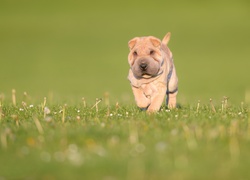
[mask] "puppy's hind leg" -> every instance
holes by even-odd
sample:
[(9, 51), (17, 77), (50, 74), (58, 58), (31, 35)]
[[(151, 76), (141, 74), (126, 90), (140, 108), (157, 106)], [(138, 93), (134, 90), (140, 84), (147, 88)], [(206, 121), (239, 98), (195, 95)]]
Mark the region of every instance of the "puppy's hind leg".
[(176, 98), (178, 91), (178, 89), (177, 89), (173, 92), (169, 92), (165, 93), (167, 94), (166, 100), (166, 104), (170, 110), (171, 109), (176, 108)]

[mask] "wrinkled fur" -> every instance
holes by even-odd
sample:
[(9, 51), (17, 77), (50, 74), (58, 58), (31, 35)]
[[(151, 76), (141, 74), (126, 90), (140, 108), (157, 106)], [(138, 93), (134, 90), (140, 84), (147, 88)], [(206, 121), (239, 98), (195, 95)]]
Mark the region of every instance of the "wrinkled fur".
[[(130, 67), (128, 78), (130, 81), (133, 92), (137, 106), (142, 109), (147, 109), (148, 112), (155, 112), (159, 110), (162, 104), (167, 90), (171, 92), (175, 91), (178, 87), (178, 79), (173, 61), (172, 54), (170, 50), (167, 46), (170, 39), (170, 33), (167, 33), (161, 42), (159, 39), (152, 36), (144, 37), (137, 37), (130, 40), (128, 44), (130, 49), (128, 60)], [(169, 108), (176, 108), (176, 99), (177, 91), (173, 93), (170, 93), (168, 98), (169, 100), (167, 104)], [(167, 87), (168, 75), (172, 65), (173, 69), (172, 74)], [(142, 64), (146, 64), (146, 68), (142, 68)]]

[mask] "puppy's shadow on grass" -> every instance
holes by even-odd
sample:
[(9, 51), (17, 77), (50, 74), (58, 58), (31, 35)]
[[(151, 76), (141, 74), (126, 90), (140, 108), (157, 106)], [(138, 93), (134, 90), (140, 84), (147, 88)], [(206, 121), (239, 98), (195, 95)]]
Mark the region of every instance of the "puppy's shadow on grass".
[[(183, 106), (179, 103), (177, 103), (176, 106), (177, 107), (172, 110), (176, 110), (182, 109)], [(165, 110), (163, 109), (167, 110), (171, 110), (167, 105), (165, 105), (160, 108), (162, 109)]]
[(182, 105), (179, 103), (177, 103), (176, 108), (178, 109), (182, 109)]
[[(159, 111), (159, 112), (163, 110), (168, 110), (169, 109), (167, 105), (165, 105), (161, 107)], [(176, 110), (181, 109), (182, 109), (182, 105), (179, 103), (178, 102), (175, 109), (178, 109)], [(144, 112), (147, 111), (148, 107), (146, 108), (140, 108), (139, 107), (140, 111)]]

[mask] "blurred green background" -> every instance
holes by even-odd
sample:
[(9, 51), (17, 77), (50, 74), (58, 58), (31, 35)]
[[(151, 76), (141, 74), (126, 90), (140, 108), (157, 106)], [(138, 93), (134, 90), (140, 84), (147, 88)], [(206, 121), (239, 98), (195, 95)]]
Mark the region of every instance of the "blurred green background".
[(31, 97), (41, 98), (53, 94), (53, 98), (64, 99), (79, 99), (84, 96), (89, 102), (98, 97), (102, 97), (105, 92), (109, 92), (111, 100), (126, 103), (133, 102), (133, 97), (127, 77), (129, 67), (127, 61), (128, 48), (127, 43), (132, 37), (152, 35), (161, 38), (170, 31), (172, 35), (169, 46), (173, 53), (179, 79), (179, 102), (184, 103), (193, 103), (200, 99), (206, 101), (211, 97), (220, 101), (224, 95), (229, 96), (231, 100), (237, 102), (244, 101), (246, 92), (250, 89), (250, 54), (250, 1), (245, 0), (231, 1), (219, 1), (215, 0), (207, 1), (169, 1), (163, 0), (147, 1), (136, 1), (132, 0), (122, 1), (109, 0), (105, 1), (75, 1), (62, 1), (0, 0), (0, 93), (4, 93), (6, 97), (10, 96), (12, 87), (16, 89), (19, 96), (26, 90)]

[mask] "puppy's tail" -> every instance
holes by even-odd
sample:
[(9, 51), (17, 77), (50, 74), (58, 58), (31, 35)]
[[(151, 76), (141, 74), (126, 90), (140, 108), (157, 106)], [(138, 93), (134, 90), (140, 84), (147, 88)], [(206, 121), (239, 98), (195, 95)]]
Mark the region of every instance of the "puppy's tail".
[(162, 41), (162, 44), (166, 46), (167, 46), (168, 43), (170, 39), (171, 33), (169, 31), (164, 37)]

